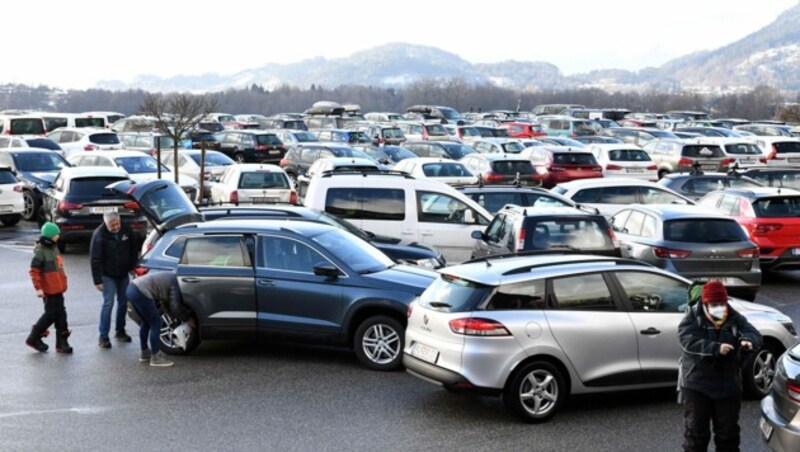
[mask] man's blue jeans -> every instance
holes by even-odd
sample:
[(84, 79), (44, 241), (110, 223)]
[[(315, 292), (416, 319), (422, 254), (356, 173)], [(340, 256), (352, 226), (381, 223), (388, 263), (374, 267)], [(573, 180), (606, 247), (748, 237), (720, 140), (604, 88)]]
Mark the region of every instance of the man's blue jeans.
[(116, 319), (116, 333), (124, 332), (126, 322), (127, 304), (126, 290), (130, 280), (127, 276), (123, 278), (112, 278), (104, 276), (102, 277), (103, 291), (103, 305), (101, 311), (99, 326), (99, 334), (101, 339), (108, 339), (111, 319), (111, 314), (115, 298), (117, 302)]

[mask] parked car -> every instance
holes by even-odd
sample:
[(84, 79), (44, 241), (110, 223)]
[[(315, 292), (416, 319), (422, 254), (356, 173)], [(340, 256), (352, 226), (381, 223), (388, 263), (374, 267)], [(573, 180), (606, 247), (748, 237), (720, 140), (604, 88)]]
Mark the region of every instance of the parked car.
[(542, 185), (542, 176), (534, 168), (530, 160), (515, 154), (484, 154), (474, 153), (462, 158), (460, 162), (464, 164), (472, 174), (479, 177), (483, 184), (505, 184), (513, 182), (528, 186), (537, 186)]
[(7, 227), (16, 225), (22, 219), (22, 215), (24, 211), (24, 202), (22, 185), (17, 179), (11, 167), (7, 166), (0, 166), (0, 222)]
[(51, 187), (44, 191), (41, 216), (43, 220), (57, 223), (61, 230), (57, 248), (64, 253), (67, 244), (90, 239), (93, 232), (103, 221), (103, 214), (107, 212), (117, 212), (120, 216), (123, 224), (130, 226), (135, 236), (129, 238), (140, 242), (144, 239), (146, 228), (146, 221), (142, 215), (140, 205), (106, 188), (111, 184), (122, 181), (130, 181), (128, 174), (120, 168), (104, 167), (65, 167), (55, 178)]
[(791, 137), (791, 126), (773, 124), (755, 123), (749, 123), (751, 124), (736, 125), (731, 128), (735, 131), (739, 131), (748, 132), (760, 137)]
[(730, 295), (753, 301), (761, 285), (761, 273), (757, 247), (734, 219), (710, 211), (700, 206), (656, 205), (634, 205), (619, 211), (609, 220), (619, 241), (623, 256), (642, 261), (692, 280), (706, 281), (718, 279), (726, 286)]
[(445, 128), (453, 141), (460, 141), (469, 144), (483, 137), (480, 132), (476, 127), (468, 126), (445, 125)]
[(449, 141), (450, 137), (444, 127), (439, 123), (429, 123), (413, 121), (396, 122), (397, 127), (400, 128), (405, 137), (410, 141)]
[(365, 132), (356, 130), (334, 129), (321, 129), (312, 131), (318, 136), (318, 141), (325, 142), (333, 142), (345, 144), (352, 146), (363, 144), (372, 144), (372, 139)]
[(507, 129), (503, 128), (490, 127), (486, 126), (471, 126), (473, 129), (477, 130), (482, 138), (510, 138), (510, 136)]
[(631, 204), (668, 204), (691, 205), (695, 203), (690, 199), (682, 196), (667, 188), (652, 182), (627, 178), (610, 178), (606, 179), (595, 179), (577, 180), (557, 185), (551, 190), (579, 204), (595, 208), (608, 217), (612, 216), (625, 207)]
[(585, 253), (620, 257), (621, 253), (612, 231), (605, 217), (576, 208), (564, 207), (538, 207), (534, 208), (509, 205), (499, 211), (485, 231), (474, 231), (475, 246), (472, 258), (478, 258), (530, 251), (544, 251), (559, 250), (580, 251)]
[(450, 107), (431, 105), (414, 105), (406, 109), (407, 113), (418, 114), (422, 116), (426, 120), (435, 120), (439, 121), (443, 124), (454, 124), (461, 125), (465, 124), (465, 120), (458, 111)]
[(697, 139), (692, 141), (674, 140), (656, 140), (644, 145), (643, 149), (649, 154), (658, 167), (659, 179), (667, 174), (677, 172), (690, 171), (696, 168), (703, 171), (722, 172), (727, 172), (736, 160), (727, 156), (722, 148), (718, 143), (705, 139)]
[(442, 158), (446, 158), (455, 160), (459, 160), (464, 157), (476, 152), (474, 148), (468, 145), (456, 142), (448, 141), (409, 141), (404, 143), (403, 147), (414, 153), (417, 157)]
[(197, 198), (200, 200), (209, 194), (212, 182), (215, 182), (222, 174), (226, 167), (236, 163), (224, 154), (217, 151), (206, 151), (204, 167), (204, 171), (201, 178), (201, 164), (202, 152), (199, 150), (181, 150), (178, 155), (178, 159), (176, 164), (174, 152), (167, 153), (162, 156), (162, 163), (172, 171), (177, 171), (183, 177), (187, 177), (192, 179), (199, 185), (200, 181), (203, 180), (203, 196)]
[(768, 156), (764, 154), (759, 146), (753, 142), (745, 141), (741, 139), (724, 138), (722, 139), (717, 139), (722, 147), (726, 155), (733, 160), (729, 165), (730, 168), (745, 169), (762, 167), (766, 165)]
[(700, 205), (736, 219), (746, 230), (752, 241), (759, 246), (761, 269), (766, 270), (800, 270), (800, 191), (787, 188), (758, 187), (760, 188), (728, 189), (711, 192), (699, 201)]
[(212, 183), (209, 198), (210, 203), (215, 204), (229, 203), (233, 204), (246, 203), (274, 203), (279, 202), (297, 204), (297, 192), (285, 173), (279, 166), (267, 164), (238, 164), (227, 166), (217, 182)]
[(98, 128), (89, 127), (85, 128), (61, 128), (51, 132), (46, 137), (56, 142), (62, 149), (66, 157), (84, 151), (113, 151), (123, 149), (123, 146), (117, 134), (104, 128)]
[(536, 123), (512, 121), (513, 122), (506, 122), (500, 126), (508, 129), (509, 136), (513, 138), (533, 138), (547, 135), (541, 124)]
[(71, 166), (60, 154), (46, 149), (25, 148), (21, 149), (0, 149), (0, 166), (8, 167), (21, 183), (24, 206), (22, 214), (22, 218), (27, 221), (33, 221), (37, 220), (42, 205), (43, 193), (50, 188), (53, 181), (58, 173), (64, 168)]
[(701, 171), (693, 171), (688, 173), (682, 173), (668, 174), (659, 180), (658, 184), (664, 186), (685, 197), (697, 201), (707, 194), (712, 191), (730, 188), (747, 188), (758, 187), (762, 185), (755, 180), (736, 172), (722, 173), (705, 173)]
[(485, 139), (477, 140), (471, 143), (476, 152), (483, 154), (519, 154), (525, 147), (520, 140), (508, 138), (487, 138)]
[(769, 167), (753, 168), (749, 169), (741, 173), (741, 175), (752, 179), (765, 186), (774, 187), (784, 187), (800, 189), (800, 168), (794, 167), (789, 167), (767, 166)]
[(286, 147), (276, 134), (272, 132), (257, 130), (227, 130), (220, 133), (219, 139), (220, 145), (219, 150), (234, 160), (239, 163), (277, 163), (283, 158), (286, 152)]
[(372, 144), (379, 145), (402, 145), (407, 139), (400, 128), (393, 125), (377, 124), (365, 128), (365, 132), (371, 139)]
[(527, 147), (520, 155), (530, 161), (541, 178), (541, 185), (546, 188), (551, 188), (561, 183), (582, 179), (603, 177), (602, 168), (591, 153), (580, 149), (575, 150), (571, 148), (551, 146), (541, 147)]
[(80, 113), (87, 117), (99, 118), (103, 118), (105, 128), (110, 128), (112, 124), (113, 124), (127, 116), (119, 112), (103, 111), (92, 111)]
[(597, 135), (598, 128), (593, 121), (565, 116), (541, 116), (537, 119), (541, 124), (541, 126), (548, 136), (563, 136), (572, 137), (592, 135)]
[(542, 188), (534, 187), (527, 187), (520, 185), (480, 185), (459, 187), (460, 191), (483, 207), (493, 215), (509, 204), (525, 207), (543, 208), (548, 207), (576, 207), (575, 203), (568, 199)]
[(262, 124), (263, 128), (268, 129), (286, 129), (302, 131), (307, 131), (308, 127), (303, 119), (299, 118), (282, 116), (275, 116), (269, 117)]
[(449, 159), (433, 158), (418, 158), (414, 159), (407, 159), (396, 164), (393, 169), (397, 171), (403, 171), (417, 178), (426, 178), (439, 181), (451, 185), (456, 185), (475, 184), (478, 180), (463, 163)]
[(0, 134), (9, 135), (33, 135), (44, 136), (47, 131), (43, 117), (32, 114), (9, 115), (5, 114), (0, 116)]
[(684, 126), (680, 126), (675, 129), (675, 131), (683, 132), (696, 133), (708, 137), (715, 137), (722, 138), (726, 137), (731, 138), (742, 138), (743, 135), (727, 127), (702, 127)]
[[(110, 129), (118, 134), (124, 132), (152, 132), (155, 128), (156, 119), (154, 117), (139, 115), (133, 115), (135, 116), (124, 117), (111, 124)], [(207, 130), (212, 130), (204, 125), (202, 127)]]
[(203, 129), (197, 129), (189, 132), (185, 134), (185, 137), (181, 143), (185, 149), (201, 149), (204, 145), (207, 150), (219, 150), (220, 144), (215, 134), (210, 131)]
[(162, 157), (168, 153), (173, 152), (175, 144), (175, 142), (171, 137), (155, 132), (119, 132), (118, 136), (126, 150), (133, 150), (144, 153), (148, 155), (156, 157), (160, 149)]
[(320, 159), (339, 157), (344, 157), (355, 158), (360, 157), (364, 154), (348, 146), (335, 143), (313, 143), (304, 145), (297, 145), (289, 149), (279, 164), (296, 187), (299, 175), (305, 174), (314, 162)]
[(776, 136), (772, 137), (766, 136), (761, 136), (756, 139), (756, 143), (762, 150), (766, 158), (766, 165), (787, 166), (800, 167), (800, 139), (781, 136)]
[(286, 146), (290, 147), (297, 144), (318, 142), (319, 140), (317, 136), (311, 132), (304, 130), (279, 129), (273, 131)]
[(616, 128), (603, 129), (601, 135), (615, 137), (635, 146), (643, 147), (650, 142), (658, 140), (678, 140), (678, 137), (671, 132), (653, 127), (620, 127)]
[(417, 155), (404, 147), (391, 145), (385, 145), (381, 146), (368, 146), (360, 147), (361, 150), (373, 160), (383, 165), (391, 166), (403, 160), (417, 158)]
[(311, 180), (327, 172), (370, 171), (372, 170), (377, 171), (381, 170), (379, 164), (370, 159), (346, 157), (329, 157), (317, 159), (304, 173), (297, 175), (295, 186), (300, 199), (304, 198)]
[(365, 120), (373, 122), (392, 122), (396, 121), (403, 120), (403, 115), (399, 113), (387, 112), (369, 112), (363, 115)]
[(586, 149), (593, 154), (598, 163), (603, 169), (603, 177), (622, 177), (637, 178), (654, 181), (658, 179), (657, 167), (648, 154), (637, 146), (628, 144), (597, 144), (593, 145), (588, 145)]
[[(762, 437), (768, 448), (773, 451), (785, 451), (800, 450), (800, 431), (795, 427), (800, 411), (800, 343), (785, 352), (777, 360), (774, 375), (774, 379), (770, 393), (762, 399), (760, 404), (762, 417), (759, 423)], [(778, 355), (769, 355), (773, 359)]]
[[(568, 254), (550, 254), (538, 256), (489, 258), (447, 268), (409, 309), (403, 362), (408, 372), (456, 391), (471, 391), (487, 395), (501, 395), (507, 410), (528, 422), (543, 422), (555, 415), (570, 395), (661, 387), (676, 387), (681, 351), (677, 330), (689, 304), (689, 281), (679, 276), (630, 259)], [(791, 318), (768, 306), (732, 299), (729, 303), (764, 335), (764, 348), (753, 354), (743, 366), (743, 383), (748, 395), (761, 397), (769, 390), (769, 382), (762, 377), (774, 369), (774, 361), (761, 361), (788, 348), (798, 340)]]

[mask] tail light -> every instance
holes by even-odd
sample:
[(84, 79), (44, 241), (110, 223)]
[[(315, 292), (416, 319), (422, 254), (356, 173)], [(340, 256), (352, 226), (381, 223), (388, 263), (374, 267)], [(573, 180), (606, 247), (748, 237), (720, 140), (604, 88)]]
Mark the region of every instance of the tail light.
[(134, 272), (137, 277), (141, 277), (145, 275), (149, 272), (149, 268), (145, 267), (137, 266), (134, 270)]
[(82, 209), (83, 205), (82, 204), (74, 203), (67, 201), (62, 201), (64, 200), (58, 202), (58, 210), (64, 211), (73, 210), (78, 210)]
[(16, 192), (20, 193), (23, 192), (23, 189), (21, 185), (18, 184), (13, 187), (13, 191)]
[(753, 230), (753, 235), (765, 235), (769, 233), (778, 231), (782, 229), (782, 225), (777, 223), (768, 223), (764, 224), (756, 224)]
[(238, 193), (238, 191), (234, 191), (230, 193), (229, 202), (231, 203), (238, 204), (239, 200)]
[(616, 237), (615, 233), (612, 228), (609, 227), (607, 231), (608, 231), (609, 236), (612, 241), (613, 245), (615, 248), (619, 248), (620, 246), (619, 242)]
[(606, 170), (622, 170), (623, 168), (622, 166), (613, 164), (609, 164), (606, 166)]
[(267, 146), (265, 145), (257, 145), (255, 149), (258, 151), (265, 151), (267, 150)]
[(422, 129), (422, 135), (421, 133), (422, 140), (428, 140), (429, 138), (429, 136), (426, 128), (424, 126)]
[(790, 398), (795, 401), (800, 402), (800, 384), (789, 380), (787, 380), (786, 385), (787, 392)]
[(292, 162), (288, 159), (285, 158), (280, 160), (279, 165), (280, 167), (284, 167), (290, 164)]
[(686, 258), (691, 255), (691, 251), (672, 249), (665, 248), (661, 247), (655, 247), (653, 250), (655, 256), (659, 258), (680, 259)]
[(453, 333), (469, 336), (510, 336), (511, 334), (505, 326), (499, 322), (493, 320), (480, 318), (462, 318), (449, 321), (449, 327)]
[(732, 158), (727, 158), (729, 159), (724, 159), (721, 161), (721, 165), (723, 166), (727, 166), (733, 164), (736, 160)]
[(493, 173), (487, 173), (484, 178), (485, 181), (490, 182), (496, 182), (503, 181), (505, 177), (501, 174)]
[(767, 160), (783, 160), (783, 158), (777, 157), (778, 151), (777, 147), (773, 144), (771, 153), (768, 155)]
[(683, 158), (679, 160), (678, 165), (679, 166), (692, 166), (693, 163), (691, 159), (690, 159)]
[(92, 151), (100, 149), (98, 148), (100, 147), (92, 144), (88, 144), (83, 147), (84, 151)]
[(123, 204), (123, 207), (127, 209), (136, 210), (138, 210), (140, 207), (139, 203), (134, 201), (130, 201)]
[(745, 249), (737, 251), (737, 255), (742, 258), (749, 259), (751, 259), (759, 257), (759, 252), (758, 248), (754, 248), (750, 249)]
[(408, 305), (407, 313), (407, 317), (410, 318), (412, 314), (414, 305), (414, 302), (413, 302)]
[(645, 168), (648, 170), (651, 171), (656, 171), (658, 169), (657, 166), (658, 165), (651, 165)]
[(298, 204), (298, 200), (297, 193), (294, 189), (290, 193), (290, 204)]
[(522, 251), (524, 248), (526, 237), (526, 230), (525, 228), (521, 228), (518, 234), (518, 240), (516, 246), (516, 251)]

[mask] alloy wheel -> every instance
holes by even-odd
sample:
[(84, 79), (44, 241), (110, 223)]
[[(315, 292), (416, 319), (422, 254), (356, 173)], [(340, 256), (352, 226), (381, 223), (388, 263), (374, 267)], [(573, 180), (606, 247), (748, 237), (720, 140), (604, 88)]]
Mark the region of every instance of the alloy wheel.
[(365, 333), (362, 340), (363, 351), (370, 360), (377, 364), (387, 364), (396, 359), (400, 352), (400, 337), (397, 331), (389, 325), (378, 323), (370, 327)]
[(554, 375), (548, 371), (543, 369), (537, 369), (528, 374), (520, 387), (519, 396), (523, 408), (529, 413), (534, 416), (543, 416), (554, 408), (558, 400), (559, 390), (558, 383)]

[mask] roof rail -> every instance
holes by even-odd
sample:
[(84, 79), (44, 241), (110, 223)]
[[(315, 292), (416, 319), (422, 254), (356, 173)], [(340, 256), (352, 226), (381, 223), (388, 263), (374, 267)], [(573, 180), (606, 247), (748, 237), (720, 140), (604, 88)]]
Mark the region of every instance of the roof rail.
[[(606, 263), (613, 263), (617, 265), (631, 265), (645, 267), (654, 267), (653, 265), (637, 260), (626, 258), (615, 258), (607, 257), (604, 259), (580, 260), (565, 262), (550, 262), (531, 265), (518, 268), (504, 272), (503, 275), (511, 275), (525, 273), (532, 271), (533, 269), (551, 267), (551, 266), (567, 264), (583, 264)], [(588, 254), (584, 252), (570, 251), (564, 251), (563, 254)]]
[(321, 172), (319, 177), (326, 178), (334, 176), (357, 175), (361, 175), (365, 177), (368, 175), (381, 175), (402, 177), (406, 179), (416, 179), (407, 173), (401, 171), (387, 170), (382, 170), (378, 168), (373, 169), (366, 169), (356, 170), (352, 169), (344, 170), (336, 170), (334, 171), (330, 170)]

